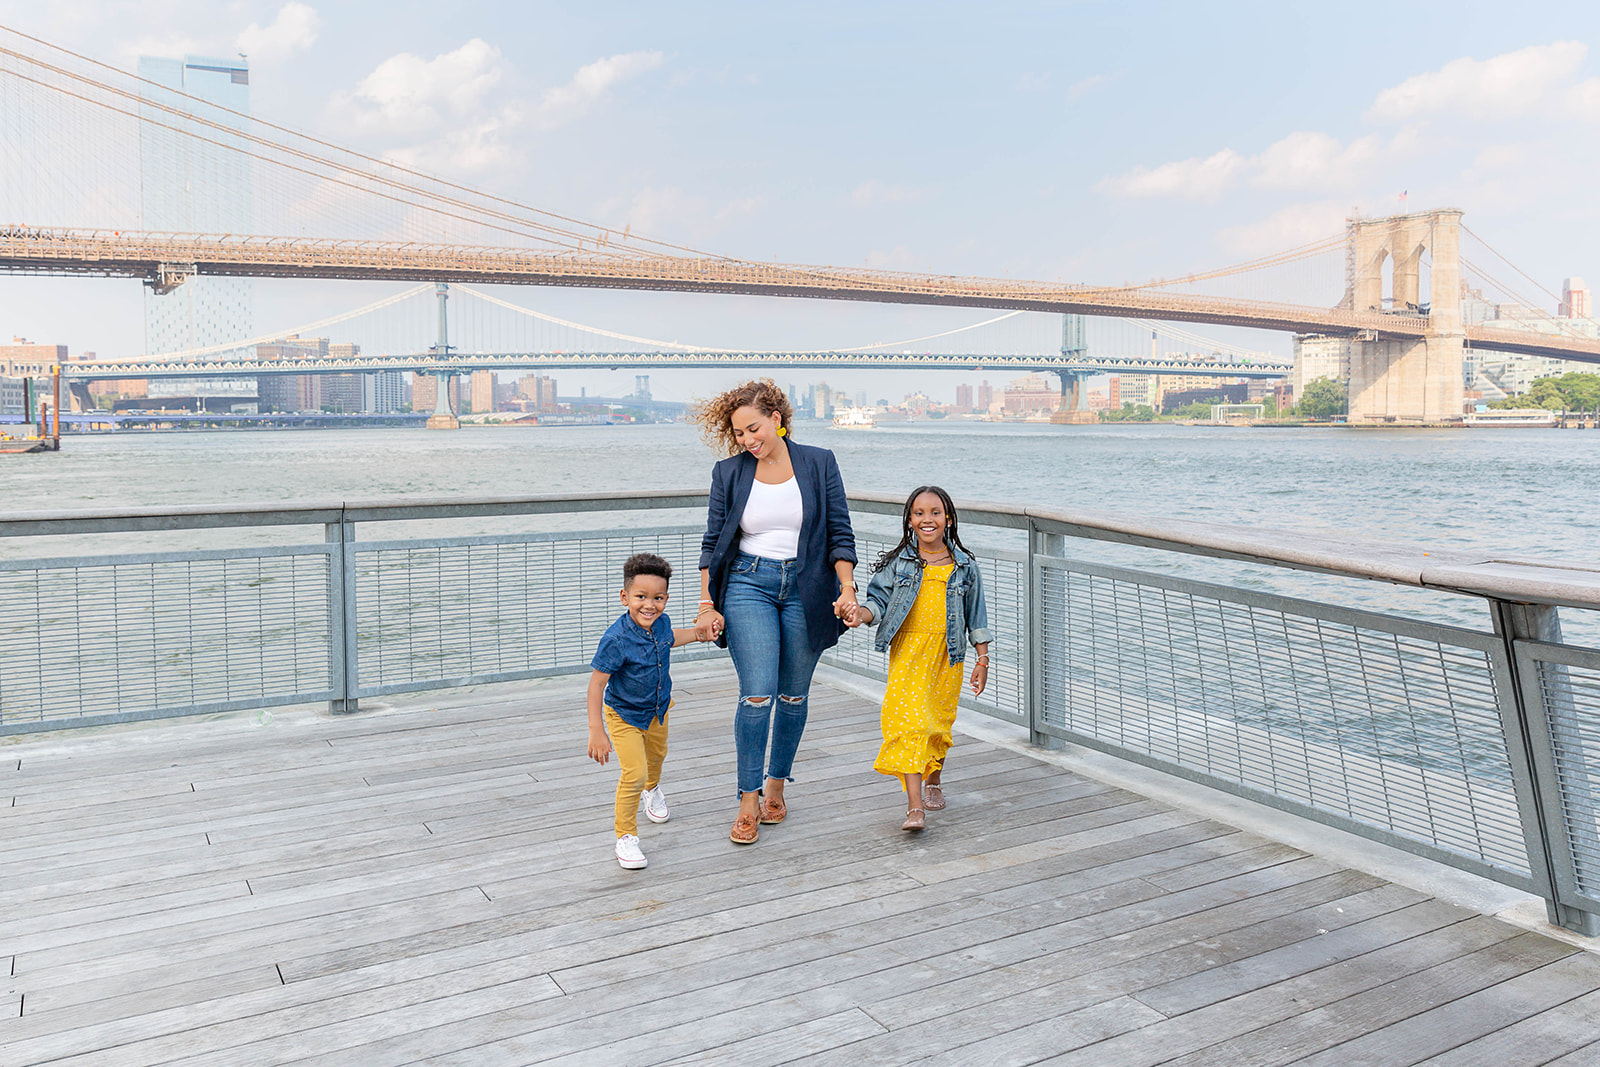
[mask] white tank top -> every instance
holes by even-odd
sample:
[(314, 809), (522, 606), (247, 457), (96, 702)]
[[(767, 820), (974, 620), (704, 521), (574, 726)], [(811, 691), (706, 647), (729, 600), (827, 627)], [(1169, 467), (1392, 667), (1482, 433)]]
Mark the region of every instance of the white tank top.
[(798, 541), (803, 515), (802, 497), (796, 479), (792, 477), (783, 483), (770, 484), (754, 481), (740, 521), (741, 538), (740, 552), (771, 559), (784, 560), (797, 558)]

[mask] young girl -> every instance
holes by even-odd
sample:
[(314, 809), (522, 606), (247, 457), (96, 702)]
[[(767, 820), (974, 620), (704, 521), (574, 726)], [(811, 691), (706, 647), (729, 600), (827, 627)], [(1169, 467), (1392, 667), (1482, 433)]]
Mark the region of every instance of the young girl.
[(958, 539), (956, 511), (948, 494), (941, 488), (926, 485), (913, 491), (905, 504), (901, 542), (878, 558), (865, 597), (846, 620), (851, 626), (878, 623), (875, 647), (890, 653), (888, 682), (882, 709), (883, 744), (873, 767), (881, 773), (901, 777), (907, 796), (907, 813), (902, 829), (911, 831), (925, 828), (924, 810), (939, 810), (946, 807), (940, 784), (960, 694), (963, 661), (969, 641), (977, 652), (969, 684), (975, 696), (983, 692), (987, 680), (990, 638), (981, 575), (975, 561)]

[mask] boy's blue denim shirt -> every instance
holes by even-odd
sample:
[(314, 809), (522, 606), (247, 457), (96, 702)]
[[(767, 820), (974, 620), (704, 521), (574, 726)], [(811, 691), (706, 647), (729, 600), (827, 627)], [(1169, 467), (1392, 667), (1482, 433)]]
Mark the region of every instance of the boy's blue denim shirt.
[[(976, 645), (991, 642), (981, 574), (974, 558), (951, 543), (949, 547), (955, 566), (946, 588), (947, 643), (950, 663), (963, 663), (967, 644)], [(874, 647), (881, 652), (887, 650), (894, 636), (909, 614), (920, 589), (923, 567), (916, 545), (907, 546), (884, 567), (874, 573), (861, 602), (871, 610), (877, 630)]]
[(627, 724), (646, 731), (654, 719), (659, 718), (664, 722), (671, 702), (670, 654), (674, 642), (673, 627), (666, 613), (658, 616), (648, 632), (624, 612), (604, 633), (592, 658), (591, 669), (610, 675), (603, 699)]

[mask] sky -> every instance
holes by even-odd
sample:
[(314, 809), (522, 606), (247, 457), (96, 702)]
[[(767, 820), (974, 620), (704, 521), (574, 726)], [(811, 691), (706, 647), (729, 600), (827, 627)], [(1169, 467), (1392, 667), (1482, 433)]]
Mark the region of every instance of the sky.
[[(130, 70), (139, 55), (248, 54), (254, 114), (543, 208), (689, 246), (746, 258), (1105, 283), (1179, 274), (1256, 257), (1338, 232), (1347, 216), (1457, 206), (1473, 229), (1549, 290), (1573, 274), (1599, 281), (1600, 3), (1012, 3), (602, 4), (144, 0), (0, 2), (0, 22)], [(981, 312), (677, 294), (632, 294), (535, 288), (512, 297), (556, 315), (632, 333), (718, 347), (783, 348), (844, 347), (932, 332), (987, 317)], [(0, 277), (0, 331), (113, 356), (140, 350), (142, 293), (136, 281)], [(264, 330), (364, 304), (389, 291), (372, 283), (257, 282), (257, 324)], [(917, 388), (948, 397), (962, 376), (840, 371), (831, 383), (896, 398)], [(681, 398), (718, 384), (693, 372), (653, 372), (657, 396)], [(631, 387), (631, 375), (573, 374), (592, 393)], [(1258, 347), (1288, 352), (1288, 337), (1263, 333)]]

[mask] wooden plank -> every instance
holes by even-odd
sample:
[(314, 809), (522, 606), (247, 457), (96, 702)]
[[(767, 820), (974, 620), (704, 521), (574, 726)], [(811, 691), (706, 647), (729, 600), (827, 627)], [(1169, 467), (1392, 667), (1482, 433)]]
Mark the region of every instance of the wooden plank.
[(1502, 1067), (1507, 1063), (1539, 1064), (1578, 1055), (1589, 1049), (1591, 1058), (1600, 1054), (1600, 1047), (1594, 1044), (1600, 1037), (1600, 990), (1579, 996), (1423, 1061), (1424, 1067)]
[(1303, 1061), (1309, 1067), (1337, 1064), (1361, 1067), (1414, 1062), (1447, 1051), (1464, 1042), (1516, 1024), (1600, 989), (1600, 956), (1576, 953), (1509, 978), (1492, 988), (1473, 991), (1454, 1000), (1394, 1021), (1375, 1031), (1343, 1042)]
[[(1279, 1020), (1261, 1016), (1256, 997), (1239, 997), (1177, 1017), (1143, 1032), (1139, 1043), (1101, 1049), (1103, 1060), (1086, 1056), (1079, 1062), (1112, 1065), (1170, 1063), (1184, 1067), (1297, 1063), (1345, 1041), (1501, 983), (1571, 955), (1576, 949), (1534, 934), (1521, 933), (1468, 953), (1454, 956), (1426, 968), (1394, 974), (1395, 957), (1372, 954), (1335, 969), (1334, 988), (1341, 994), (1331, 1002), (1310, 1004)], [(1293, 982), (1280, 984), (1306, 990), (1326, 988), (1327, 977), (1317, 971)], [(1340, 979), (1363, 983), (1358, 973), (1367, 968), (1383, 968), (1364, 980), (1362, 990), (1348, 996)]]

